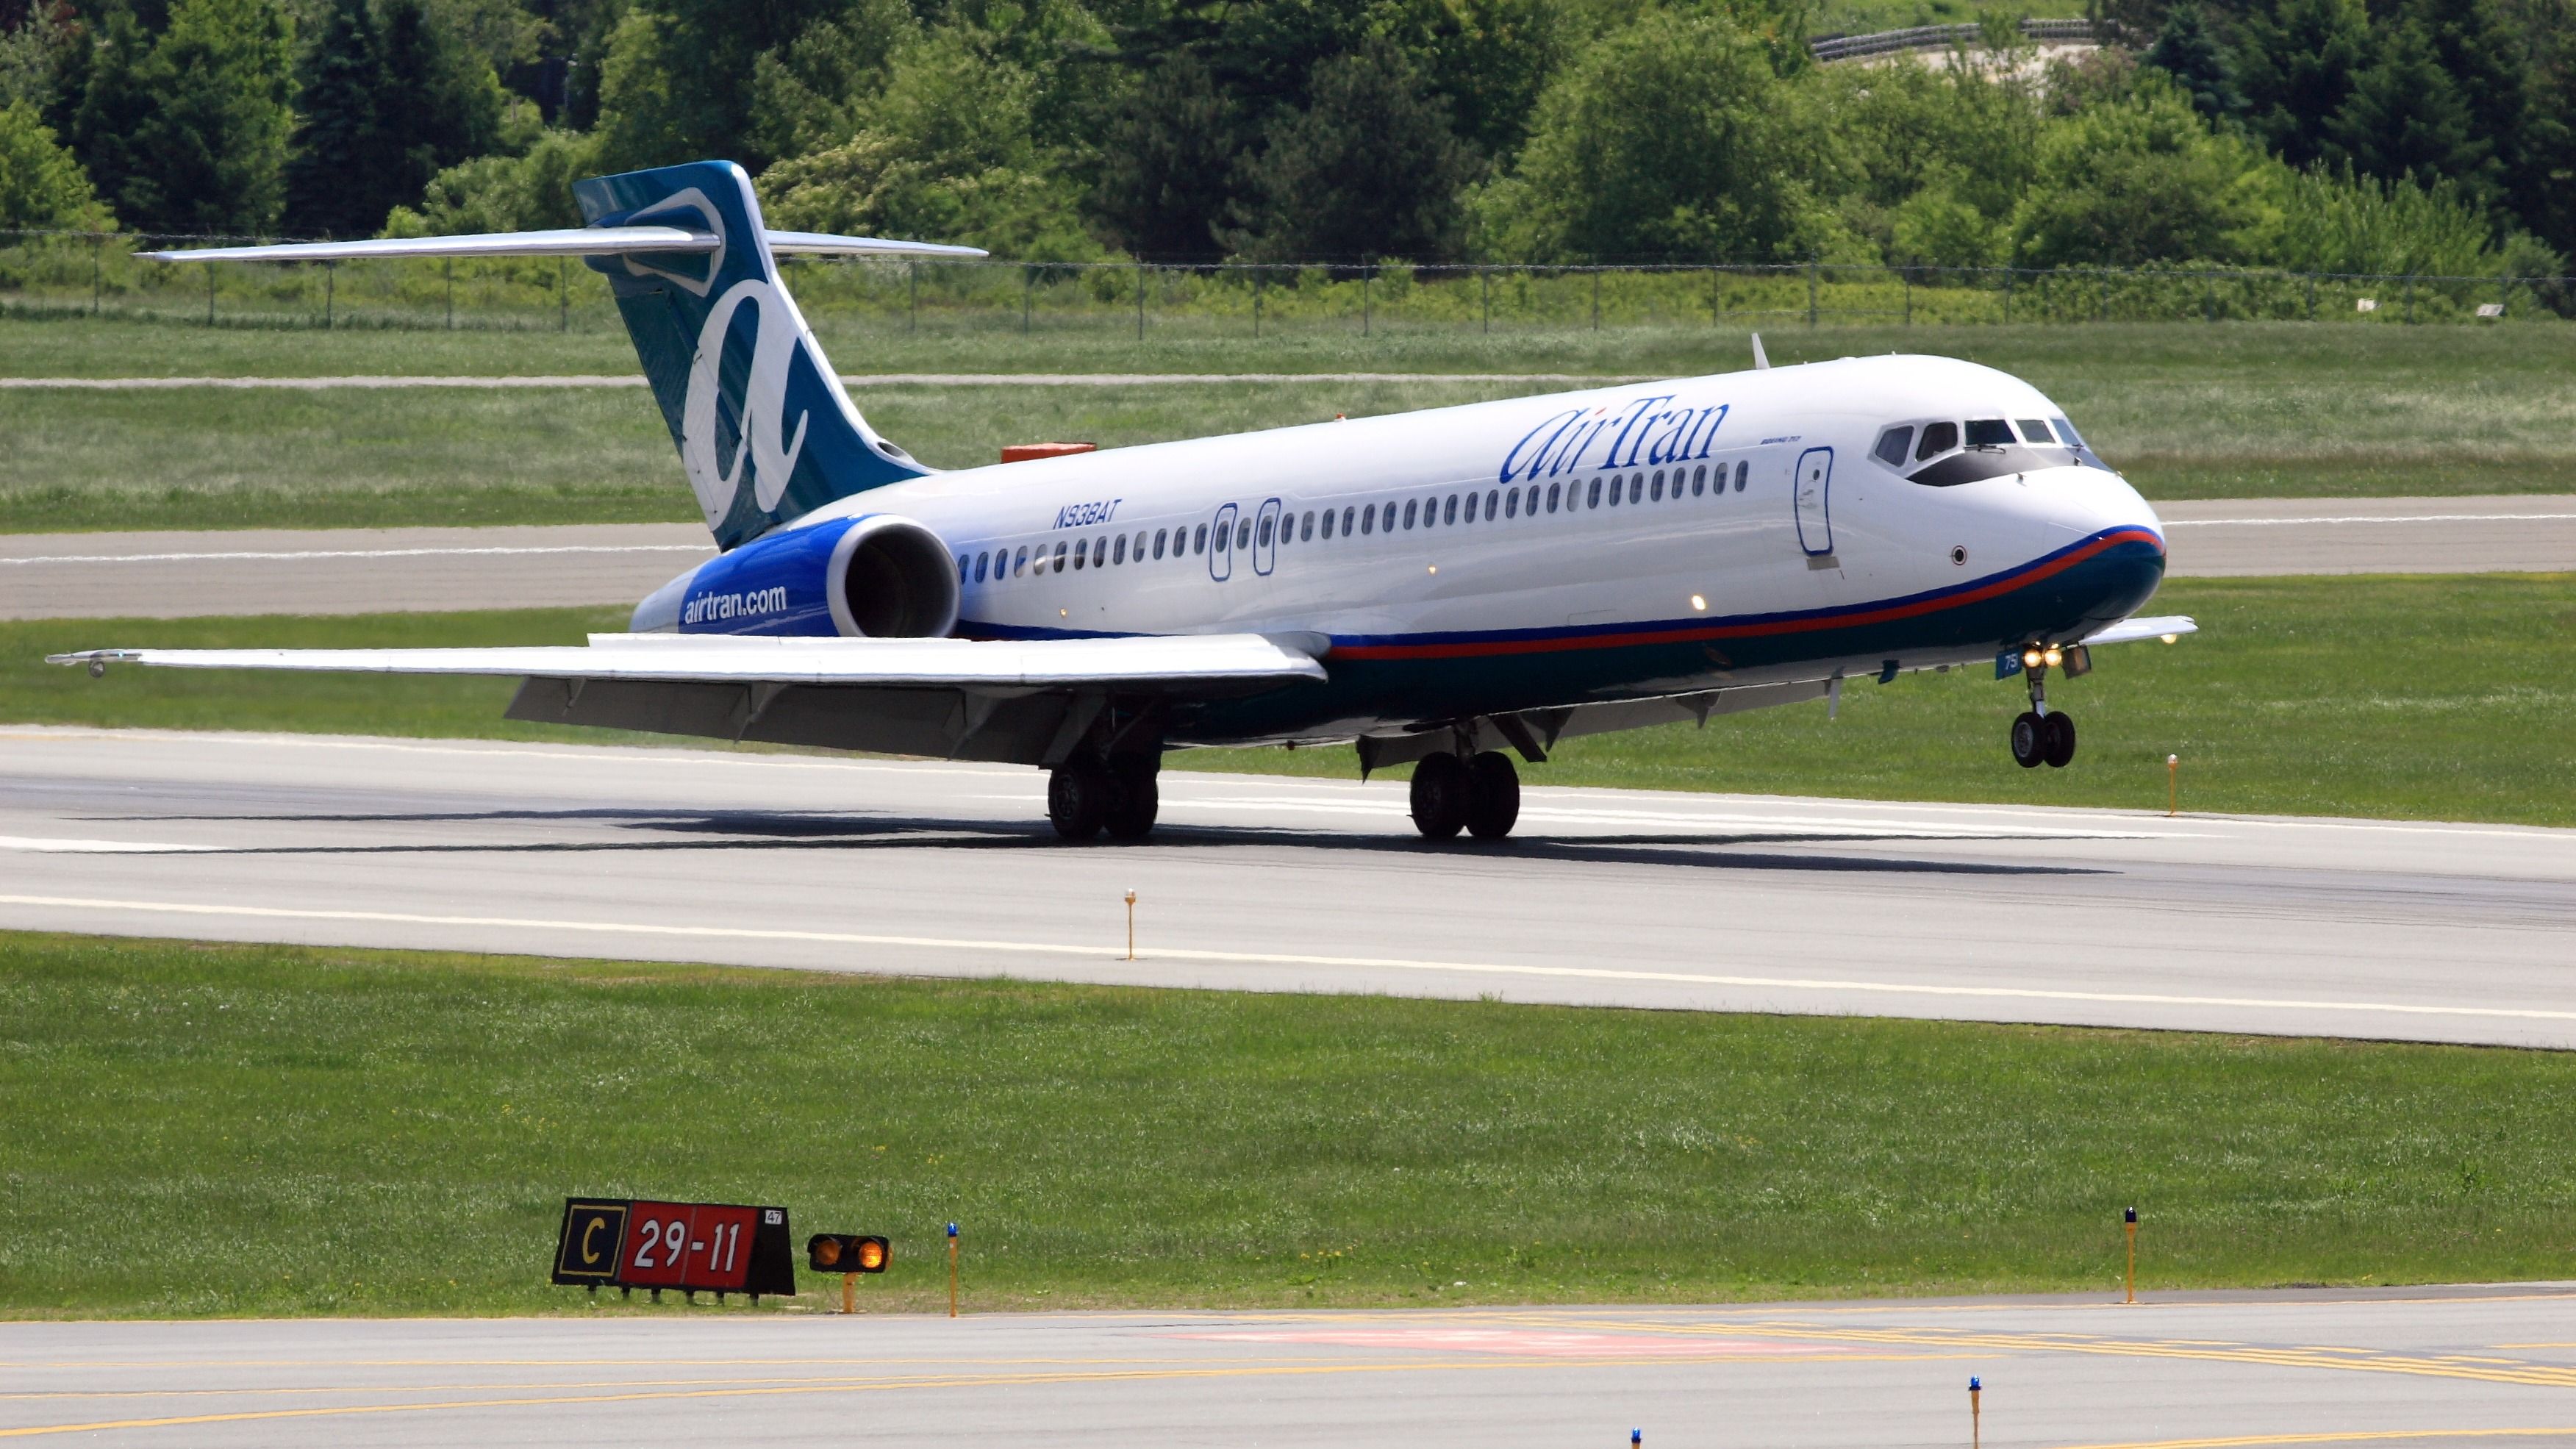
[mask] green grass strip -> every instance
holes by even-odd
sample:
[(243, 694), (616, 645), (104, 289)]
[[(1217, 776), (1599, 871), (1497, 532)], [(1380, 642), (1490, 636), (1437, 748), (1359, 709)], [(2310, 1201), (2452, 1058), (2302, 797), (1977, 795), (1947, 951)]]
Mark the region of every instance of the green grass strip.
[[(2008, 760), (2004, 730), (2024, 701), (2019, 681), (1996, 683), (1987, 669), (1849, 684), (1838, 721), (1818, 703), (1569, 742), (1548, 764), (1523, 770), (1529, 783), (2163, 809), (2168, 753), (2182, 756), (2182, 801), (2191, 810), (2576, 824), (2576, 801), (2563, 786), (2576, 766), (2576, 684), (2567, 673), (2564, 640), (2576, 635), (2576, 575), (2485, 575), (2182, 580), (2167, 584), (2153, 608), (2198, 616), (2203, 632), (2172, 647), (2146, 642), (2100, 649), (2094, 675), (2053, 685), (2052, 699), (2078, 719), (2082, 745), (2071, 769), (2022, 771)], [(364, 617), (0, 622), (0, 720), (88, 725), (705, 744), (508, 723), (499, 717), (513, 686), (508, 682), (114, 669), (102, 680), (39, 662), (46, 653), (93, 647), (304, 647), (577, 643), (587, 631), (623, 628), (624, 609)], [(1354, 754), (1333, 750), (1192, 751), (1172, 757), (1175, 767), (1354, 776)]]
[(2115, 1289), (2122, 1206), (2141, 1208), (2143, 1284), (2200, 1287), (2566, 1277), (2576, 1232), (2576, 1054), (2181, 1034), (856, 977), (600, 962), (0, 934), (0, 1314), (29, 1317), (550, 1312), (582, 1304), (543, 1280), (563, 1195), (605, 1193), (786, 1204), (796, 1230), (873, 1230), (894, 1237), (896, 1269), (864, 1290), (869, 1307), (930, 1309), (944, 1291), (937, 1226), (964, 1224), (968, 1308), (1731, 1300), (1792, 1295)]

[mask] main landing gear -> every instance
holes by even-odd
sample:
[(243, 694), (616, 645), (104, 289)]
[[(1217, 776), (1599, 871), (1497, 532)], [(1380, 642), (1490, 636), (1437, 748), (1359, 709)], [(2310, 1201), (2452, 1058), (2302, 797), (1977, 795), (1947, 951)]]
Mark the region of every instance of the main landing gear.
[(1104, 762), (1070, 762), (1050, 772), (1047, 815), (1056, 833), (1067, 842), (1086, 842), (1105, 832), (1112, 841), (1140, 841), (1152, 832), (1158, 812), (1158, 755), (1115, 756)]
[(1520, 788), (1516, 769), (1507, 755), (1489, 750), (1464, 759), (1453, 753), (1434, 753), (1416, 764), (1410, 787), (1411, 815), (1423, 837), (1432, 840), (1452, 839), (1463, 829), (1477, 839), (1498, 839), (1508, 835), (1516, 822), (1520, 804)]
[(2014, 718), (2009, 738), (2013, 760), (2024, 768), (2034, 768), (2044, 763), (2053, 768), (2064, 768), (2076, 753), (2077, 733), (2072, 716), (2049, 709), (2045, 696), (2046, 663), (2028, 664), (2031, 655), (2024, 655), (2031, 709)]

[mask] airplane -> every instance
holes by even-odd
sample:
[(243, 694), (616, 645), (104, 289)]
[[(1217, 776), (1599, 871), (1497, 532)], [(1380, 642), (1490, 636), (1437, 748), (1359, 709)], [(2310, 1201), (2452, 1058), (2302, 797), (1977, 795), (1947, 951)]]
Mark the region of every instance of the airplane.
[(369, 257), (575, 255), (606, 276), (720, 554), (641, 600), (626, 631), (574, 645), (457, 649), (93, 650), (50, 657), (60, 664), (516, 676), (510, 719), (1026, 765), (1048, 770), (1048, 821), (1065, 841), (1144, 839), (1156, 824), (1162, 756), (1181, 747), (1355, 745), (1363, 773), (1409, 764), (1411, 819), (1432, 840), (1506, 837), (1520, 814), (1519, 757), (1540, 764), (1567, 738), (1840, 696), (1845, 680), (1983, 667), (2024, 680), (2028, 702), (2007, 737), (2019, 765), (2065, 767), (2076, 751), (2074, 720), (2047, 701), (2046, 678), (2088, 673), (2092, 646), (2192, 633), (2189, 617), (2137, 617), (2162, 580), (2167, 550), (2158, 516), (2038, 389), (2003, 372), (1948, 358), (1891, 355), (1771, 368), (1754, 338), (1755, 369), (1108, 450), (1077, 443), (1009, 449), (997, 464), (940, 471), (876, 433), (853, 405), (780, 277), (780, 255), (983, 256), (972, 248), (766, 230), (748, 175), (732, 162), (705, 161), (576, 181), (584, 227), (562, 231), (165, 251), (160, 261), (326, 261)]

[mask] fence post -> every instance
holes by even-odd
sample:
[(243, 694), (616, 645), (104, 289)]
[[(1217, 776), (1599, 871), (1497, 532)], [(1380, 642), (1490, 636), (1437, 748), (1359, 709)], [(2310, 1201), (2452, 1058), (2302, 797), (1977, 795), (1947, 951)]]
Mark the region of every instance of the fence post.
[(1024, 266), (1023, 331), (1024, 336), (1030, 332), (1033, 301), (1033, 291), (1034, 269)]
[(2312, 322), (2316, 320), (2316, 277), (2314, 273), (2305, 274), (2305, 289), (2306, 299), (2305, 304), (2306, 320)]
[(560, 332), (568, 333), (569, 325), (568, 294), (568, 267), (565, 258), (558, 257), (559, 328)]
[(208, 263), (206, 275), (207, 279), (207, 325), (211, 328), (215, 321), (216, 280), (214, 263)]
[(1482, 330), (1485, 335), (1490, 335), (1491, 325), (1491, 267), (1479, 267), (1482, 286)]
[(1904, 306), (1904, 325), (1910, 329), (1911, 323), (1911, 269), (1902, 267), (1898, 270), (1903, 284)]
[(445, 325), (447, 330), (453, 330), (453, 257), (444, 262), (446, 320)]
[(1363, 338), (1370, 336), (1372, 321), (1371, 298), (1371, 280), (1374, 265), (1363, 262), (1362, 268), (1363, 314)]
[(101, 308), (101, 253), (103, 246), (103, 236), (93, 236), (93, 300), (92, 313), (93, 317), (98, 316)]
[(1818, 259), (1811, 255), (1808, 271), (1808, 282), (1809, 304), (1807, 311), (1807, 324), (1811, 330), (1818, 325)]
[(2004, 271), (2004, 279), (2002, 309), (2002, 320), (2005, 325), (2009, 325), (2011, 321), (2011, 311), (2016, 271), (2008, 266)]
[(908, 332), (917, 332), (918, 322), (918, 258), (907, 259), (908, 303)]
[(2411, 324), (2412, 320), (2415, 296), (2415, 275), (2409, 274), (2406, 279), (2407, 285), (2405, 304), (2404, 319), (2406, 323)]
[(2511, 277), (2509, 273), (2499, 273), (2498, 318), (2502, 321), (2510, 300)]
[(1140, 260), (1137, 265), (1137, 305), (1136, 336), (1139, 341), (1143, 340), (1145, 331), (1146, 287), (1146, 264)]
[(1596, 262), (1592, 269), (1591, 310), (1592, 329), (1597, 333), (1601, 327), (1601, 307), (1600, 303), (1601, 273), (1600, 265)]
[(2213, 325), (2215, 321), (2214, 296), (2214, 272), (2204, 271), (2204, 322)]
[(335, 323), (335, 298), (336, 262), (326, 262), (326, 330), (333, 330)]
[(2109, 271), (2097, 272), (2097, 322), (2108, 323), (2108, 283)]
[(1253, 266), (1253, 336), (1257, 339), (1260, 335), (1265, 271), (1258, 263)]

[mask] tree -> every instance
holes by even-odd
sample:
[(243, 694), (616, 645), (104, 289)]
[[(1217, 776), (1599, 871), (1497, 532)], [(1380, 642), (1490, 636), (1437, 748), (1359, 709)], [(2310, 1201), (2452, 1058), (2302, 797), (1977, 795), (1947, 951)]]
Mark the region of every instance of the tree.
[(294, 151), (286, 175), (285, 223), (300, 235), (356, 237), (372, 234), (393, 202), (377, 203), (386, 191), (381, 177), (364, 174), (378, 159), (370, 153), (379, 132), (376, 98), (384, 79), (369, 0), (336, 0), (319, 39), (304, 60)]
[(747, 136), (750, 160), (763, 163), (810, 153), (848, 139), (857, 130), (856, 107), (883, 89), (898, 51), (919, 36), (919, 25), (905, 0), (857, 0), (841, 16), (817, 22), (786, 45), (761, 54), (754, 63), (752, 113)]
[(499, 137), (501, 106), (497, 77), (482, 56), (459, 43), (435, 22), (421, 0), (385, 0), (381, 41), (381, 86), (376, 100), (376, 136), (368, 148), (370, 163), (387, 168), (388, 204), (366, 223), (372, 231), (392, 205), (417, 198), (436, 172), (490, 151)]
[(1174, 261), (1214, 261), (1224, 254), (1217, 232), (1234, 201), (1237, 163), (1255, 144), (1241, 107), (1217, 90), (1212, 70), (1194, 55), (1181, 50), (1147, 73), (1107, 124), (1102, 138), (1099, 173), (1090, 204), (1111, 239), (1132, 255)]
[(1244, 226), (1229, 237), (1237, 251), (1264, 261), (1400, 258), (1432, 263), (1455, 257), (1465, 234), (1460, 194), (1478, 170), (1477, 158), (1453, 133), (1446, 99), (1426, 95), (1412, 71), (1390, 47), (1380, 44), (1318, 65), (1307, 110), (1288, 113), (1270, 127), (1265, 150), (1247, 165), (1248, 189), (1257, 200), (1244, 208)]
[(1837, 245), (1841, 231), (1823, 197), (1842, 191), (1849, 171), (1828, 130), (1810, 115), (1809, 93), (1775, 75), (1767, 42), (1721, 15), (1657, 11), (1602, 39), (1549, 86), (1511, 185), (1489, 192), (1488, 217), (1498, 201), (1525, 216), (1527, 244), (1547, 257), (1800, 259)]
[(2348, 162), (2363, 174), (2391, 180), (2410, 176), (2458, 181), (2482, 201), (2493, 194), (2502, 173), (2490, 142), (2473, 134), (2469, 112), (2454, 83), (2437, 62), (2422, 26), (2410, 20), (2398, 24), (2387, 36), (2379, 61), (2356, 78), (2354, 91), (2329, 124), (2328, 132), (2335, 149), (2329, 158)]
[(839, 0), (639, 0), (611, 34), (601, 76), (599, 125), (607, 134), (607, 157), (616, 165), (656, 165), (703, 157), (744, 155), (752, 118), (757, 57), (789, 43), (816, 21), (834, 17), (843, 7)]
[(116, 199), (117, 209), (148, 230), (268, 235), (276, 227), (282, 208), (294, 94), (292, 21), (279, 0), (179, 0), (139, 76), (154, 105), (134, 133), (133, 167)]
[(2042, 138), (2037, 176), (2015, 215), (2016, 250), (2022, 264), (2035, 266), (2086, 265), (2132, 266), (2162, 261), (2237, 261), (2251, 252), (2268, 162), (2232, 136), (2213, 134), (2178, 88), (2158, 82), (2142, 84), (2134, 95), (2053, 123)]
[(76, 159), (56, 142), (53, 131), (44, 126), (35, 107), (22, 98), (0, 108), (0, 228), (54, 228), (104, 230), (115, 224)]
[(51, 108), (83, 37), (81, 29), (62, 0), (42, 0), (30, 6), (14, 29), (0, 30), (0, 107), (24, 100), (41, 114)]
[(596, 137), (557, 131), (544, 133), (522, 156), (493, 155), (476, 158), (437, 173), (424, 189), (417, 206), (396, 206), (385, 219), (383, 233), (394, 236), (450, 235), (503, 231), (576, 228), (584, 224), (571, 191), (573, 181), (599, 173)]
[(2145, 58), (2145, 65), (2164, 72), (2182, 90), (2196, 110), (2213, 121), (2234, 115), (2244, 107), (2226, 53), (2210, 30), (2206, 19), (2198, 4), (2182, 4), (2169, 11), (2157, 41)]
[(156, 102), (144, 75), (153, 43), (131, 10), (120, 6), (106, 10), (93, 41), (80, 47), (78, 99), (63, 97), (70, 111), (69, 124), (61, 132), (100, 195), (125, 212), (129, 224), (144, 224), (141, 215), (123, 200), (142, 163), (137, 152), (138, 137)]
[(2376, 48), (2368, 20), (2358, 0), (2281, 0), (2251, 9), (2241, 20), (2241, 42), (2235, 53), (2235, 67), (2245, 95), (2249, 127), (2278, 155), (2296, 168), (2312, 166), (2333, 148), (2330, 123), (2352, 95), (2357, 74), (2368, 64)]

